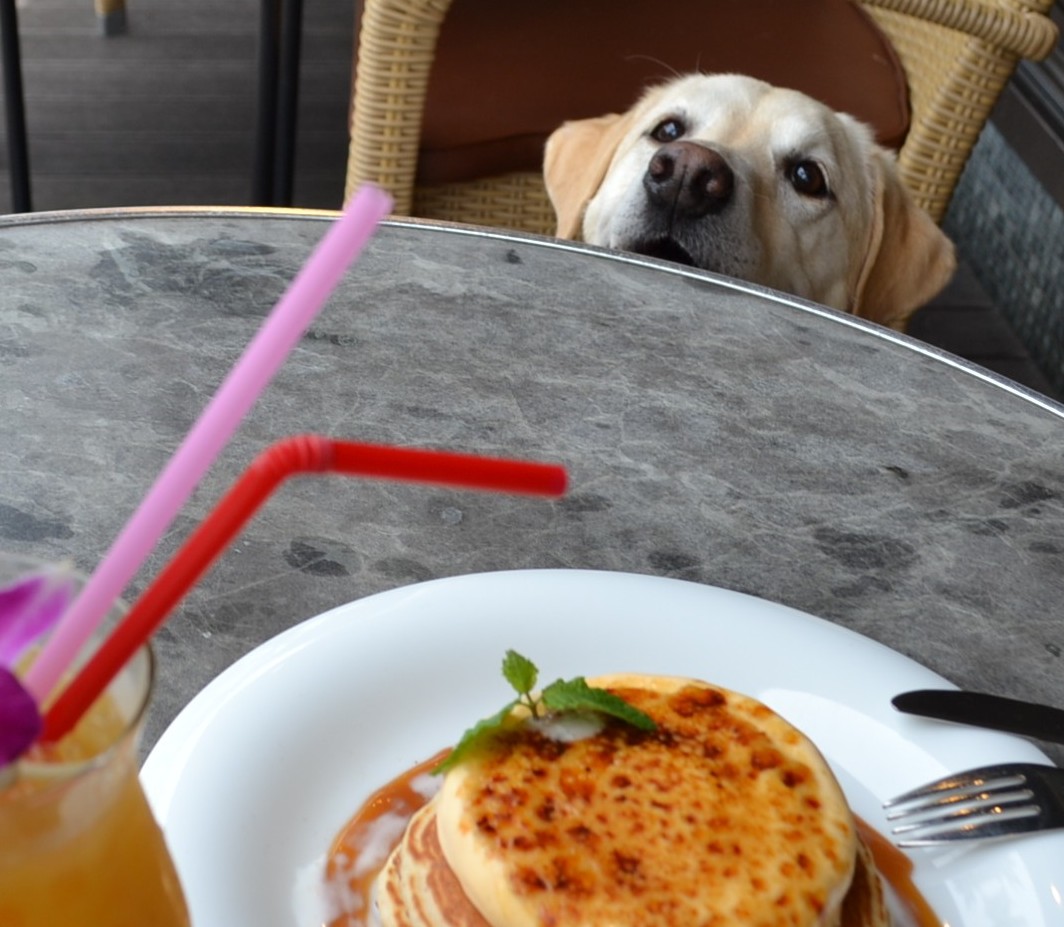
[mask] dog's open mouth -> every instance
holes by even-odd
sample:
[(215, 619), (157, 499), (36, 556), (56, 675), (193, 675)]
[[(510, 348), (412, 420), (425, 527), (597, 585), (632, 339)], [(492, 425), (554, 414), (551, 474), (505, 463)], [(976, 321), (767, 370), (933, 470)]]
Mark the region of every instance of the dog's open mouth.
[(690, 266), (696, 266), (696, 262), (689, 252), (672, 237), (663, 237), (654, 239), (637, 242), (630, 248), (633, 252), (647, 256), (663, 259)]

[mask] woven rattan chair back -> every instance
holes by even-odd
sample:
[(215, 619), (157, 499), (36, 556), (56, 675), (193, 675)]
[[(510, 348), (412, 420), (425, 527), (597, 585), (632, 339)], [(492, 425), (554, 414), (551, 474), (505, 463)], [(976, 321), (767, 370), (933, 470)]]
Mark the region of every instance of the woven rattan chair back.
[[(897, 157), (902, 177), (920, 205), (938, 222), (944, 216), (955, 186), (993, 106), (1020, 60), (1040, 60), (1050, 53), (1057, 39), (1057, 28), (1046, 15), (1054, 0), (860, 0), (896, 49), (908, 82), (911, 126)], [(415, 186), (422, 115), (439, 32), (452, 0), (364, 0), (358, 36), (345, 199), (363, 182), (373, 181), (393, 194), (396, 214), (440, 219), (551, 234), (556, 222), (539, 173), (521, 172), (430, 186)]]

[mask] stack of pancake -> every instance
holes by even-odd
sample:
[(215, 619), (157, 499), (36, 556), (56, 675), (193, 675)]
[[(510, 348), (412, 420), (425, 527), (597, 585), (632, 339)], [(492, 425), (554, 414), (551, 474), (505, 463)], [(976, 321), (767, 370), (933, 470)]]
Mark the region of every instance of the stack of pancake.
[(482, 750), (450, 769), (438, 794), (414, 818), (377, 880), (375, 903), (382, 927), (690, 927), (700, 925), (873, 927), (890, 923), (874, 861), (859, 837), (847, 802), (822, 756), (808, 739), (758, 700), (687, 678), (617, 675), (588, 681), (616, 694), (654, 718), (658, 729), (646, 733), (615, 719), (600, 719), (595, 727), (573, 736), (516, 708), (510, 722)]

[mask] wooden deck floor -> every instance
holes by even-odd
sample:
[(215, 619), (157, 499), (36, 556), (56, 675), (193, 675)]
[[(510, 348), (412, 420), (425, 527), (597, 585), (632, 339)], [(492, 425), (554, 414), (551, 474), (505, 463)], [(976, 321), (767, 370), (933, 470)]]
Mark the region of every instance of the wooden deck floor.
[[(107, 38), (100, 35), (91, 0), (20, 0), (19, 15), (35, 210), (137, 205), (250, 205), (255, 145), (259, 0), (128, 0), (128, 34)], [(343, 196), (355, 0), (304, 0), (303, 41), (293, 206), (338, 209)], [(915, 321), (913, 335), (1038, 390), (1050, 392), (1047, 382), (966, 267), (952, 287)], [(0, 212), (11, 211), (6, 148), (0, 143)]]
[[(257, 91), (259, 0), (128, 0), (128, 34), (107, 38), (100, 36), (91, 0), (21, 0), (19, 16), (34, 209), (39, 210), (124, 205), (248, 205), (251, 197)], [(300, 102), (293, 205), (336, 209), (342, 200), (353, 33), (353, 0), (305, 0)], [(6, 172), (0, 194), (0, 211), (10, 211)]]

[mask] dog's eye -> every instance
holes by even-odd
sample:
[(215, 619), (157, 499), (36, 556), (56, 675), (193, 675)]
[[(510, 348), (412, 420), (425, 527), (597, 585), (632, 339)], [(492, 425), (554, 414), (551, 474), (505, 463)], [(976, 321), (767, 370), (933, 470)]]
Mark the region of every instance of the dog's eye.
[(682, 137), (686, 131), (686, 126), (682, 121), (676, 118), (669, 118), (659, 123), (651, 132), (651, 136), (655, 141), (663, 143), (674, 141)]
[(788, 177), (795, 190), (802, 195), (817, 198), (825, 198), (831, 194), (823, 171), (819, 164), (811, 160), (800, 160), (791, 164), (788, 169)]

